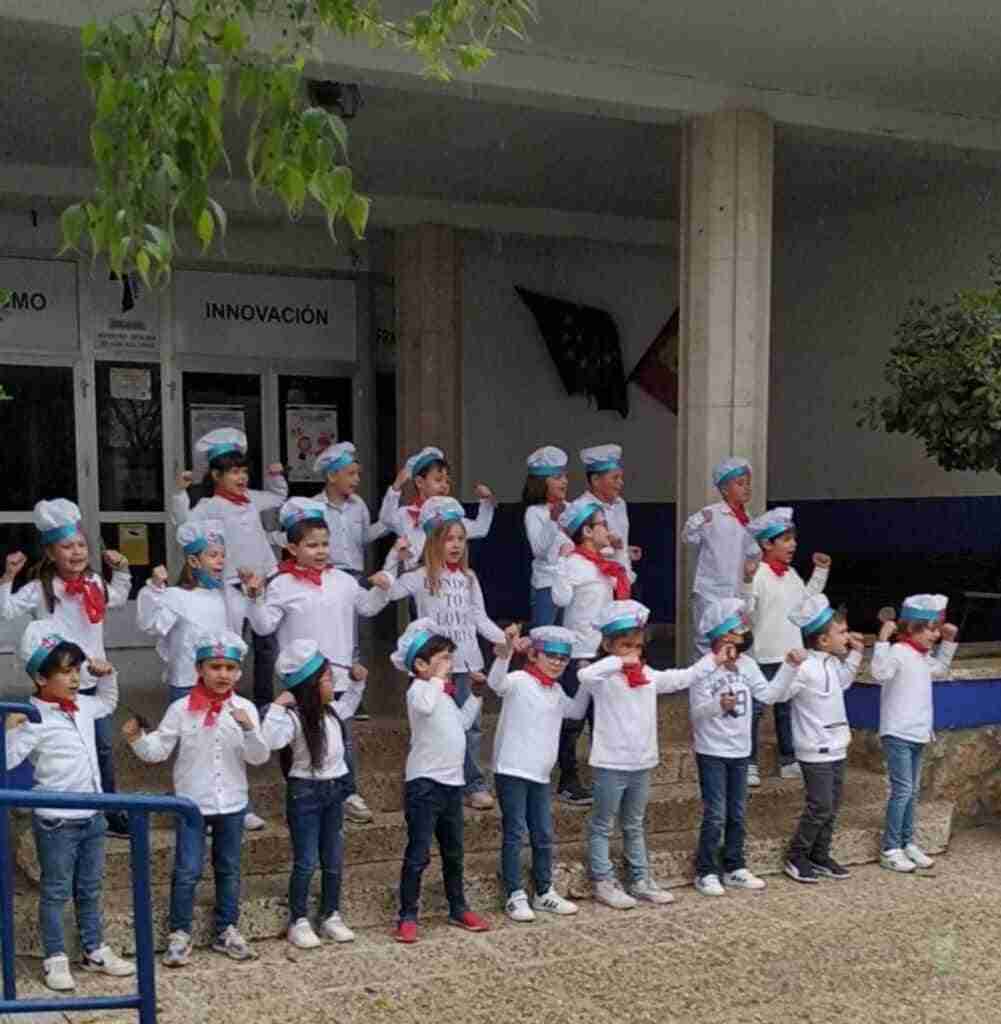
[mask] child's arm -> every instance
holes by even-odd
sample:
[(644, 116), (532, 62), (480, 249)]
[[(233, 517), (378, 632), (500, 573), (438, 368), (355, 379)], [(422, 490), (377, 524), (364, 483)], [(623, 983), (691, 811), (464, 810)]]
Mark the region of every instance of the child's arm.
[(767, 680), (756, 663), (751, 662), (749, 686), (754, 698), (763, 703), (770, 704), (788, 700), (799, 671), (799, 667), (806, 658), (805, 651), (794, 650), (789, 652), (772, 681)]
[(838, 681), (842, 690), (847, 690), (853, 685), (862, 662), (864, 646), (860, 635), (852, 634), (849, 642), (851, 649), (844, 661), (837, 664)]
[(559, 607), (566, 607), (571, 604), (576, 587), (585, 581), (581, 574), (577, 564), (582, 560), (571, 557), (561, 557), (556, 564), (551, 591), (553, 602)]
[(575, 695), (571, 698), (563, 691), (561, 707), (563, 717), (580, 720), (586, 717), (593, 695), (592, 684), (581, 680)]
[(41, 584), (38, 580), (32, 580), (27, 583), (16, 593), (12, 593), (13, 575), (9, 571), (0, 579), (0, 618), (10, 620), (25, 614), (31, 614), (41, 607), (43, 602), (43, 596)]
[(288, 499), (288, 482), (284, 475), (284, 468), (281, 463), (273, 463), (267, 467), (263, 480), (264, 492), (256, 492), (263, 496), (267, 502), (263, 507), (270, 508), (280, 506)]
[(488, 641), (494, 643), (501, 643), (505, 641), (506, 635), (487, 614), (483, 594), (478, 579), (474, 576), (472, 582), (470, 598), (476, 631)]
[(689, 717), (693, 723), (707, 720), (714, 717), (721, 717), (726, 713), (721, 703), (721, 693), (714, 693), (710, 687), (701, 685), (713, 677), (709, 676), (698, 680), (696, 685), (690, 686), (689, 690), (690, 706)]
[(701, 544), (705, 538), (705, 528), (712, 520), (712, 513), (711, 508), (707, 507), (688, 517), (682, 531), (683, 542), (697, 546)]
[(368, 507), (366, 502), (359, 497), (358, 500), (362, 514), (362, 543), (365, 544), (371, 543), (385, 535), (389, 531), (385, 524), (378, 519), (373, 521)]
[(805, 586), (807, 595), (812, 596), (823, 593), (828, 581), (831, 564), (831, 559), (829, 555), (818, 552), (813, 555), (814, 569)]
[(610, 654), (578, 670), (578, 679), (582, 684), (586, 684), (591, 687), (599, 686), (608, 680), (611, 676), (624, 670), (624, 662), (622, 658)]
[(951, 664), (959, 645), (956, 641), (958, 634), (957, 626), (947, 623), (942, 626), (941, 631), (942, 639), (935, 653), (932, 657), (932, 679), (948, 679), (951, 673)]
[(172, 524), (176, 527), (187, 521), (191, 514), (190, 499), (188, 489), (193, 484), (193, 474), (189, 471), (182, 471), (176, 475), (175, 490), (170, 499), (170, 516)]
[(243, 758), (246, 763), (253, 765), (262, 765), (268, 761), (271, 751), (262, 734), (257, 708), (250, 704), (249, 708), (238, 707), (229, 711), (230, 715), (239, 726), (243, 735)]
[(368, 670), (360, 664), (356, 664), (349, 670), (349, 684), (336, 703), (335, 708), (338, 718), (346, 720), (354, 716), (362, 700), (366, 686), (368, 674)]
[(142, 632), (165, 637), (177, 622), (177, 616), (172, 609), (167, 606), (163, 599), (166, 593), (167, 571), (163, 565), (154, 567), (150, 578), (140, 590), (137, 599), (136, 606), (137, 626)]
[(271, 635), (277, 630), (284, 618), (286, 611), (278, 586), (268, 585), (262, 599), (257, 598), (246, 602), (246, 615), (254, 632), (259, 635)]
[[(510, 661), (513, 650), (504, 655), (498, 653), (491, 665), (487, 678), (487, 685), (499, 696), (503, 698), (510, 692), (514, 685), (509, 672)], [(495, 651), (502, 650), (498, 646)]]
[(462, 722), (463, 730), (468, 731), (473, 725), (482, 706), (482, 698), (471, 693), (460, 710)]
[(116, 671), (109, 662), (91, 659), (86, 663), (90, 673), (97, 679), (94, 697), (105, 709), (94, 717), (103, 718), (113, 714), (118, 704), (119, 691)]
[(534, 558), (543, 561), (551, 559), (553, 549), (559, 538), (559, 525), (545, 511), (545, 506), (533, 506), (526, 509), (524, 520), (526, 535)]
[(287, 692), (279, 695), (276, 699), (266, 710), (265, 717), (261, 725), (261, 735), (271, 751), (279, 750), (291, 744), (294, 738), (296, 725), (295, 718), (289, 709), (295, 704), (295, 699)]
[(400, 513), (400, 503), (403, 486), (410, 477), (409, 473), (404, 465), (388, 489), (381, 504), (378, 519), (389, 531), (400, 533), (397, 525)]
[(475, 489), (479, 500), (479, 508), (475, 520), (463, 519), (468, 539), (476, 539), (484, 537), (489, 533), (494, 516), (496, 502), (491, 491), (483, 484), (477, 484)]
[(103, 561), (112, 568), (112, 581), (107, 585), (108, 593), (107, 605), (108, 609), (124, 606), (129, 598), (131, 590), (132, 580), (128, 561), (120, 552), (109, 550), (104, 552)]
[(671, 693), (686, 689), (699, 679), (712, 675), (719, 665), (722, 659), (722, 654), (716, 655), (709, 653), (691, 666), (681, 669), (655, 670), (649, 666), (645, 666), (645, 673), (654, 685), (658, 695)]
[(394, 580), (388, 592), (388, 599), (397, 600), (410, 596), (416, 596), (424, 587), (424, 575), (419, 569), (405, 573)]
[(444, 682), (436, 677), (425, 681), (416, 680), (412, 683), (407, 696), (408, 703), (413, 707), (416, 713), (427, 716), (431, 715), (436, 704), (444, 695)]
[(5, 747), (6, 765), (8, 769), (15, 769), (36, 749), (42, 734), (38, 724), (23, 719), (19, 716), (6, 715)]
[(143, 732), (133, 718), (124, 724), (122, 732), (135, 754), (143, 761), (149, 763), (157, 763), (167, 760), (173, 752), (179, 739), (181, 718), (186, 702), (178, 700), (169, 706), (158, 729), (152, 732)]
[[(880, 682), (888, 682), (896, 676), (899, 670), (899, 663), (888, 640), (884, 639), (884, 635), (892, 634), (894, 623), (885, 623), (874, 646), (870, 667), (870, 675), (873, 681)], [(889, 634), (886, 633), (886, 626), (890, 627)]]

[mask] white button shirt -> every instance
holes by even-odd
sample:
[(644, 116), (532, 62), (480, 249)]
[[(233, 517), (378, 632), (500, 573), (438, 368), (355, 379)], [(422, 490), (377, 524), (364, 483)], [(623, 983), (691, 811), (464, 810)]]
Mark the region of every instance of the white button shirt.
[(405, 772), (406, 781), (427, 777), (444, 785), (464, 786), (464, 762), (466, 746), (466, 731), (470, 728), (481, 708), (481, 698), (469, 696), (460, 710), (453, 698), (444, 692), (444, 683), (439, 679), (422, 680), (415, 677), (407, 691), (406, 701), (411, 737)]
[(574, 658), (593, 658), (600, 648), (601, 634), (594, 624), (602, 610), (614, 599), (614, 581), (600, 571), (596, 565), (574, 552), (566, 558), (560, 558), (552, 587), (552, 599), (557, 606), (564, 608), (563, 625), (575, 633), (572, 654)]
[(622, 542), (622, 547), (617, 549), (608, 549), (606, 555), (623, 564), (629, 572), (631, 580), (636, 580), (631, 568), (631, 560), (629, 556), (629, 520), (627, 503), (621, 497), (610, 503), (605, 502), (589, 491), (585, 494), (601, 506), (610, 532), (619, 538)]
[[(178, 746), (173, 772), (175, 795), (191, 798), (205, 816), (235, 813), (248, 805), (249, 793), (246, 764), (262, 765), (270, 758), (270, 748), (262, 736), (257, 711), (252, 702), (233, 693), (223, 707), (214, 726), (204, 726), (208, 711), (191, 712), (188, 708), (188, 697), (170, 703), (157, 731), (144, 734), (132, 744), (132, 749), (141, 760), (151, 763), (166, 761)], [(246, 733), (229, 713), (231, 709), (244, 709), (255, 727)]]
[(712, 516), (709, 524), (704, 521), (704, 509), (689, 517), (681, 533), (684, 542), (698, 547), (698, 558), (693, 587), (695, 593), (707, 598), (736, 597), (742, 585), (744, 561), (749, 558), (761, 558), (761, 550), (756, 540), (737, 518), (727, 503), (720, 502), (707, 507)]
[[(118, 701), (117, 675), (113, 673), (99, 679), (95, 696), (78, 695), (76, 699), (79, 709), (74, 715), (61, 710), (57, 705), (32, 697), (30, 702), (40, 711), (41, 719), (39, 723), (28, 722), (7, 732), (5, 746), (7, 767), (12, 770), (27, 758), (33, 766), (35, 776), (34, 789), (68, 793), (102, 793), (102, 788), (96, 750), (94, 722), (115, 712)], [(92, 817), (97, 811), (85, 809), (61, 809), (39, 808), (34, 812), (43, 817), (83, 819)]]
[(552, 519), (547, 502), (527, 507), (524, 516), (524, 523), (526, 534), (533, 556), (531, 566), (531, 586), (535, 589), (546, 589), (552, 587), (561, 547), (572, 542), (560, 529), (558, 523)]
[(949, 677), (951, 664), (958, 645), (952, 642), (941, 642), (935, 654), (923, 655), (907, 644), (879, 642), (875, 644), (870, 669), (871, 678), (882, 685), (880, 697), (880, 736), (888, 735), (918, 743), (928, 743), (933, 737), (933, 679), (945, 679)]
[(789, 619), (789, 614), (797, 609), (807, 597), (823, 593), (830, 572), (827, 568), (815, 567), (806, 585), (795, 569), (790, 567), (781, 577), (762, 562), (758, 567), (750, 585), (742, 582), (740, 594), (747, 602), (753, 626), (754, 643), (750, 655), (760, 664), (775, 664), (781, 662), (789, 651), (802, 646), (801, 632)]
[(324, 504), (324, 513), (330, 536), (330, 562), (337, 567), (361, 572), (365, 570), (365, 546), (388, 533), (387, 528), (381, 521), (372, 522), (367, 504), (357, 495), (351, 495), (340, 504), (332, 502), (324, 489), (313, 499)]

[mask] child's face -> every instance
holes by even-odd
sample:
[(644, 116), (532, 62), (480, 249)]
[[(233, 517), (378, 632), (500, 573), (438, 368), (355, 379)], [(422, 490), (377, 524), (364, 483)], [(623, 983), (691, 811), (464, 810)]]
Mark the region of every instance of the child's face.
[(89, 560), (89, 547), (85, 537), (82, 533), (78, 532), (72, 536), (46, 547), (46, 552), (55, 565), (59, 577), (70, 578), (80, 575), (86, 568)]
[(788, 531), (762, 544), (763, 555), (766, 559), (787, 564), (791, 564), (797, 548), (797, 540), (795, 531)]
[(360, 485), (361, 468), (357, 462), (353, 462), (334, 473), (328, 474), (327, 479), (328, 488), (336, 494), (346, 498), (356, 493)]
[(242, 673), (240, 663), (225, 658), (211, 658), (203, 661), (197, 666), (199, 675), (208, 690), (214, 693), (221, 694), (233, 689), (240, 680)]
[(447, 496), (450, 492), (450, 480), (448, 468), (439, 465), (431, 467), (426, 473), (416, 476), (414, 482), (419, 495), (424, 498)]
[(321, 569), (327, 565), (329, 560), (329, 532), (326, 527), (311, 527), (306, 530), (300, 540), (295, 543), (288, 542), (287, 546), (297, 564), (304, 568)]
[(917, 643), (926, 647), (933, 647), (941, 636), (939, 623), (935, 622), (921, 625), (909, 633), (910, 638)]
[(568, 476), (564, 473), (546, 478), (546, 497), (549, 502), (560, 502), (565, 501), (568, 487)]
[(40, 677), (36, 680), (38, 688), (38, 695), (43, 699), (52, 701), (69, 700), (75, 700), (80, 687), (80, 665), (74, 665), (52, 671), (48, 676)]
[(231, 492), (244, 493), (249, 487), (249, 469), (243, 466), (229, 468), (222, 472), (214, 470), (212, 474), (218, 488)]
[(600, 513), (596, 513), (593, 517), (590, 525), (584, 527), (582, 536), (585, 540), (589, 539), (599, 551), (600, 550), (610, 545), (610, 541), (608, 527), (604, 515)]
[(720, 490), (725, 501), (731, 505), (745, 506), (750, 502), (752, 495), (752, 482), (750, 473), (745, 473), (724, 483)]
[(443, 548), (446, 562), (453, 565), (461, 562), (466, 550), (466, 535), (464, 526), (457, 522), (449, 525), (444, 537)]
[(629, 632), (614, 634), (610, 637), (603, 640), (603, 645), (610, 655), (622, 658), (637, 657), (642, 657), (645, 638), (643, 630), (634, 630)]
[(453, 652), (446, 650), (437, 653), (428, 660), (417, 658), (414, 664), (414, 672), (417, 677), (423, 680), (434, 678), (448, 680), (452, 673)]
[(833, 619), (824, 634), (817, 640), (817, 649), (823, 652), (841, 656), (847, 652), (848, 647), (847, 642), (849, 630), (847, 622)]
[(597, 474), (592, 477), (592, 490), (595, 495), (605, 501), (610, 502), (622, 495), (624, 487), (624, 472), (620, 467), (604, 473)]
[(211, 545), (196, 555), (188, 556), (188, 563), (194, 569), (200, 569), (217, 579), (222, 579), (225, 561), (225, 548), (220, 545)]
[(557, 679), (562, 675), (570, 660), (569, 656), (560, 655), (538, 650), (533, 647), (527, 651), (527, 659), (551, 679)]

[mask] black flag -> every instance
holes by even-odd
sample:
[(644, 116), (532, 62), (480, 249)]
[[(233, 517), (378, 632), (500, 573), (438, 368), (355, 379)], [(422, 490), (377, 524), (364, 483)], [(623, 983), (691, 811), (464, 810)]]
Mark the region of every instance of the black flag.
[(568, 394), (582, 394), (595, 401), (597, 408), (616, 410), (624, 419), (628, 415), (629, 403), (618, 332), (614, 320), (606, 310), (579, 305), (536, 293), (517, 286), (516, 291), (532, 313)]

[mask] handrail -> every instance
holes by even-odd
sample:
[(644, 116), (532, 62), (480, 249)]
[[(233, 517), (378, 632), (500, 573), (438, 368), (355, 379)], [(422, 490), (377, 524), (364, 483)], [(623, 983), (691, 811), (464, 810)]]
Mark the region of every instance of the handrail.
[[(3, 963), (3, 998), (0, 1002), (0, 1014), (105, 1009), (138, 1009), (140, 1024), (155, 1024), (156, 1010), (153, 926), (150, 893), (149, 813), (170, 813), (180, 815), (196, 826), (202, 822), (201, 812), (193, 802), (184, 798), (138, 794), (67, 793), (38, 790), (29, 791), (0, 788), (0, 909), (3, 919), (0, 929), (0, 953)], [(13, 934), (13, 881), (10, 858), (8, 818), (10, 806), (18, 807), (129, 812), (129, 832), (138, 990), (130, 996), (17, 1000), (14, 971), (15, 953)], [(4, 719), (8, 713), (23, 713), (35, 722), (40, 718), (37, 708), (30, 704), (0, 702), (0, 739), (4, 734)], [(6, 748), (0, 745), (0, 787), (5, 787), (7, 779)]]

